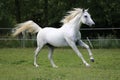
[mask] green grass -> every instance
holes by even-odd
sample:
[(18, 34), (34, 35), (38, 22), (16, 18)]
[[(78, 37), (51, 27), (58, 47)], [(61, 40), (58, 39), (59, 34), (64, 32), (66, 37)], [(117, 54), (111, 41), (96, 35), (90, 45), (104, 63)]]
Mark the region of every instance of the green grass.
[(0, 80), (120, 80), (120, 49), (93, 49), (92, 51), (94, 55), (95, 59), (95, 62), (93, 63), (89, 61), (89, 58), (86, 50), (84, 49), (80, 49), (85, 58), (91, 65), (91, 67), (90, 68), (86, 68), (84, 64), (82, 63), (81, 59), (78, 58), (72, 50), (73, 49), (55, 49), (54, 55), (54, 59), (55, 63), (60, 67), (56, 68), (52, 68), (49, 61), (47, 57), (48, 50), (43, 48), (40, 55), (39, 53), (38, 62), (40, 65), (40, 67), (39, 68), (35, 68), (33, 65), (33, 60), (34, 50), (36, 49), (28, 48), (23, 49), (13, 48), (6, 48), (8, 49), (2, 48), (4, 49), (0, 49)]

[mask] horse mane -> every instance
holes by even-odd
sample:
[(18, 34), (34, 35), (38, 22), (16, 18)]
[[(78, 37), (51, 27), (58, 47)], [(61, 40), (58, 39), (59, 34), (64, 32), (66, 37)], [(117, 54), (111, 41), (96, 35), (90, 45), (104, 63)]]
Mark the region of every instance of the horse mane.
[(73, 8), (73, 10), (66, 12), (69, 13), (65, 16), (64, 17), (60, 22), (64, 24), (67, 23), (77, 15), (77, 14), (82, 13), (82, 9), (80, 8)]

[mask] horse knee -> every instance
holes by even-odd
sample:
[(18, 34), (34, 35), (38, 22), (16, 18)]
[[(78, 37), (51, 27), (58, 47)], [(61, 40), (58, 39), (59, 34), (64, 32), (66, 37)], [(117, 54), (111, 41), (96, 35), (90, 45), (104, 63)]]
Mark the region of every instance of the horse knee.
[(85, 45), (85, 48), (89, 49), (89, 46), (87, 45)]
[(35, 55), (37, 55), (37, 54), (40, 50), (39, 46), (35, 51)]

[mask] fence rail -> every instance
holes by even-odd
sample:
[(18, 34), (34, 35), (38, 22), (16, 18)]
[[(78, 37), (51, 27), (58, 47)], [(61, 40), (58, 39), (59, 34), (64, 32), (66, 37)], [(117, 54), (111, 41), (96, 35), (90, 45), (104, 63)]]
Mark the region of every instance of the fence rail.
[[(82, 28), (79, 30), (120, 30), (120, 28), (94, 28), (96, 27), (92, 28), (93, 27), (89, 28)], [(12, 30), (14, 28), (0, 28), (0, 30), (4, 30), (2, 29), (7, 30)]]
[[(6, 36), (7, 35), (3, 36), (0, 36), (0, 44), (4, 44), (1, 46), (0, 47), (8, 47), (8, 45), (16, 45), (19, 44), (18, 46), (21, 47), (27, 47), (27, 45), (28, 45), (32, 44), (30, 45), (35, 46), (36, 42), (36, 41), (35, 37), (31, 38), (26, 37), (18, 38), (13, 38), (8, 35)], [(97, 38), (89, 38), (91, 39), (88, 38), (87, 40), (87, 36), (86, 39), (81, 39), (84, 41), (88, 43), (89, 44), (89, 41), (90, 41), (94, 47), (94, 44), (97, 44), (98, 42), (98, 46), (101, 47), (102, 45), (101, 44), (105, 45), (107, 43), (111, 43), (119, 45), (120, 43), (120, 39), (116, 38), (105, 38), (101, 37)], [(110, 30), (120, 30), (120, 28), (82, 28), (79, 30), (83, 31), (81, 30), (85, 31), (89, 31), (92, 30), (92, 31), (96, 30), (100, 31), (99, 30), (105, 31)], [(9, 34), (12, 33), (12, 28), (0, 28), (0, 30), (7, 30), (8, 31), (9, 29)], [(88, 39), (89, 39), (89, 40), (88, 42)], [(9, 41), (9, 44), (8, 43)]]

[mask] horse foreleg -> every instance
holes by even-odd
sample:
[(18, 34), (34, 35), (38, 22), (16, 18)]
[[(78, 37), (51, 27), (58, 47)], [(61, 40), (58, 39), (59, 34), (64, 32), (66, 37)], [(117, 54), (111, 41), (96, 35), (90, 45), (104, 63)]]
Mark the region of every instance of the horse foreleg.
[(54, 48), (55, 47), (49, 46), (49, 50), (48, 59), (49, 59), (51, 64), (53, 68), (57, 68), (59, 66), (56, 66), (54, 62), (52, 56), (53, 56), (53, 52)]
[(79, 45), (86, 48), (89, 54), (90, 58), (91, 61), (94, 62), (94, 59), (91, 51), (88, 45), (81, 40), (79, 40)]
[(87, 67), (91, 66), (85, 61), (85, 60), (79, 50), (75, 44), (75, 42), (68, 38), (65, 38), (68, 43), (71, 47), (82, 60), (83, 62), (86, 66)]

